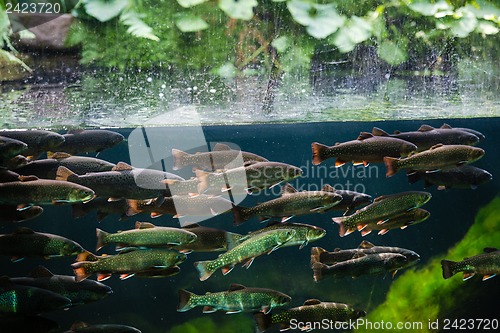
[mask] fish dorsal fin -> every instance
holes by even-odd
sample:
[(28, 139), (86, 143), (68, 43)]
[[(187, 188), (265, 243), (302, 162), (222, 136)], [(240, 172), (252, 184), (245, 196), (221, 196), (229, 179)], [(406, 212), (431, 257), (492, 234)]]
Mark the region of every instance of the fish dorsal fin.
[(377, 127), (373, 127), (372, 129), (372, 133), (370, 133), (374, 136), (389, 136), (389, 134), (385, 131)]
[(281, 195), (283, 196), (292, 194), (297, 192), (297, 191), (293, 186), (288, 183), (284, 185), (281, 190)]
[(357, 252), (353, 255), (352, 259), (356, 259), (358, 258), (365, 257), (366, 255), (365, 253), (361, 252)]
[(449, 124), (445, 123), (439, 128), (444, 129), (452, 129), (452, 128)]
[(246, 289), (246, 287), (240, 284), (231, 284), (228, 290), (229, 292), (234, 291)]
[(321, 304), (321, 301), (317, 299), (309, 299), (305, 301), (303, 305), (314, 305)]
[(118, 162), (112, 169), (112, 171), (120, 171), (133, 170), (133, 167), (130, 165), (124, 162)]
[(182, 229), (189, 229), (196, 228), (200, 227), (200, 225), (196, 223), (194, 223), (183, 227)]
[(153, 224), (149, 222), (141, 222), (137, 221), (135, 224), (135, 229), (147, 229), (154, 228), (157, 227)]
[(27, 277), (35, 278), (50, 277), (54, 276), (54, 274), (45, 267), (41, 265), (35, 268), (29, 273)]
[(422, 124), (418, 130), (420, 132), (425, 132), (429, 131), (434, 130), (434, 127), (430, 126), (431, 125), (426, 125), (424, 124), (423, 126)]
[(13, 282), (12, 282), (8, 276), (0, 276), (0, 291), (1, 289), (6, 290), (10, 290), (14, 288), (15, 286)]
[(243, 163), (244, 168), (245, 167), (247, 167), (254, 164), (259, 163), (258, 161), (250, 160)]
[(328, 192), (332, 192), (334, 193), (336, 192), (335, 187), (334, 189), (331, 185), (327, 184), (323, 186), (322, 191)]
[(485, 253), (489, 253), (494, 252), (499, 250), (497, 248), (489, 247), (488, 248), (484, 248), (483, 250)]
[(337, 146), (341, 144), (340, 142), (336, 142), (334, 146)]
[(215, 151), (224, 151), (233, 150), (227, 145), (222, 143), (219, 143), (215, 144), (212, 150)]
[(374, 247), (374, 243), (373, 245), (371, 242), (364, 240), (363, 240), (358, 247), (358, 248), (367, 249)]
[(73, 130), (69, 130), (66, 134), (80, 134), (84, 132), (84, 130), (82, 129), (71, 129)]
[(364, 140), (370, 138), (372, 138), (374, 135), (370, 133), (366, 132), (360, 132), (359, 136), (358, 136), (357, 140)]
[(428, 149), (431, 150), (442, 147), (443, 146), (444, 146), (443, 144), (439, 143), (440, 144), (433, 145), (433, 146)]
[(378, 202), (386, 198), (384, 197), (386, 196), (380, 196), (376, 198), (375, 197), (374, 202)]
[(341, 248), (336, 248), (332, 251), (335, 252), (340, 252), (341, 250)]
[(35, 233), (32, 229), (25, 227), (21, 227), (17, 228), (14, 232), (14, 234), (35, 234)]
[(27, 182), (32, 181), (40, 179), (39, 178), (33, 175), (25, 176), (21, 175), (18, 177), (19, 181), (23, 182)]
[(74, 322), (70, 328), (71, 331), (87, 327), (90, 326), (87, 323), (83, 322), (75, 322), (75, 324)]
[(72, 155), (64, 152), (54, 152), (56, 153), (51, 153), (49, 157), (48, 155), (48, 158), (53, 159), (63, 159), (67, 158), (72, 157)]
[(402, 133), (400, 132), (402, 131), (396, 130), (392, 132), (394, 133), (392, 134), (397, 135)]

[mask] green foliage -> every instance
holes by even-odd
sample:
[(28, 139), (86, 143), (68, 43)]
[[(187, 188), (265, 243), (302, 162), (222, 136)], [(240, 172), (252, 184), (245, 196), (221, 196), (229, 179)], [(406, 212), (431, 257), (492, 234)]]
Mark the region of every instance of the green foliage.
[[(473, 224), (463, 239), (445, 254), (433, 259), (423, 268), (416, 270), (408, 270), (393, 283), (387, 295), (386, 300), (373, 311), (368, 314), (367, 320), (374, 322), (392, 322), (394, 327), (403, 320), (407, 322), (423, 322), (423, 328), (420, 332), (430, 332), (427, 323), (436, 319), (445, 317), (458, 304), (468, 302), (473, 295), (475, 287), (467, 288), (467, 284), (475, 284), (474, 280), (480, 279), (475, 277), (470, 281), (463, 281), (460, 273), (447, 280), (442, 277), (440, 261), (445, 258), (454, 261), (482, 253), (484, 247), (496, 247), (500, 238), (500, 231), (498, 227), (500, 220), (500, 198), (498, 197), (479, 211)], [(365, 330), (359, 329), (355, 332), (362, 332)]]
[[(22, 60), (17, 57), (18, 52), (16, 50), (12, 45), (10, 41), (11, 30), (10, 23), (3, 0), (0, 4), (0, 64), (4, 60), (10, 63), (16, 64), (20, 66), (27, 71), (31, 71), (30, 67), (25, 64)], [(32, 34), (27, 32), (23, 34), (27, 37), (32, 37)]]
[(254, 324), (250, 317), (243, 314), (227, 316), (227, 319), (223, 320), (219, 320), (216, 322), (210, 317), (206, 316), (195, 319), (174, 327), (168, 333), (231, 333), (235, 332), (244, 333), (250, 333), (254, 332)]
[[(447, 1), (443, 0), (371, 0), (355, 3), (345, 0), (275, 0), (271, 1), (203, 0), (152, 1), (148, 0), (83, 0), (74, 13), (82, 20), (82, 28), (72, 30), (78, 37), (70, 36), (71, 44), (80, 41), (83, 46), (83, 62), (124, 69), (131, 65), (143, 67), (154, 67), (166, 64), (188, 69), (198, 69), (205, 68), (228, 75), (260, 72), (259, 67), (269, 71), (275, 68), (286, 70), (308, 69), (312, 58), (331, 57), (344, 60), (343, 55), (367, 47), (376, 47), (378, 57), (386, 62), (387, 66), (426, 67), (429, 54), (443, 57), (451, 50), (467, 53), (474, 47), (466, 39), (475, 34), (486, 40), (497, 38), (500, 27), (500, 7), (492, 0)], [(146, 40), (135, 40), (125, 32), (157, 42), (157, 46)], [(115, 22), (119, 22), (128, 27), (126, 30)], [(135, 48), (122, 48), (133, 43)]]

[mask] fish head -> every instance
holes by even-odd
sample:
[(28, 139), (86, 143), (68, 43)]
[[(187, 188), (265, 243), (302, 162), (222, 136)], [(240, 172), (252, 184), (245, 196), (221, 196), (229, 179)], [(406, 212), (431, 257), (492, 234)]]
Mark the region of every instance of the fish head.
[(62, 247), (59, 252), (60, 252), (60, 255), (65, 256), (69, 256), (76, 255), (83, 252), (84, 251), (82, 247), (77, 243), (69, 241), (67, 241)]
[(423, 205), (429, 201), (432, 197), (432, 195), (428, 192), (420, 191), (416, 191), (414, 192), (415, 198), (415, 202), (416, 206), (414, 207), (419, 207)]
[(386, 261), (389, 269), (399, 269), (399, 268), (407, 266), (409, 262), (409, 258), (403, 255), (399, 254), (392, 253), (387, 257)]
[(362, 310), (358, 309), (354, 309), (352, 313), (353, 320), (354, 319), (358, 319), (356, 318), (364, 317), (366, 316), (366, 312)]
[(355, 207), (362, 205), (368, 204), (373, 202), (373, 200), (372, 196), (369, 195), (364, 193), (358, 193), (354, 198), (352, 202)]
[(460, 129), (460, 133), (458, 136), (457, 141), (465, 145), (470, 145), (472, 146), (477, 144), (480, 140), (480, 138), (474, 134), (466, 131), (461, 131)]
[(88, 188), (83, 187), (79, 187), (71, 191), (68, 198), (70, 202), (86, 202), (92, 200), (95, 196), (95, 195), (94, 191)]
[(492, 180), (492, 174), (485, 170), (484, 170), (477, 176), (476, 180), (476, 184), (474, 185), (479, 185), (483, 184)]
[(319, 239), (325, 236), (326, 234), (326, 230), (323, 229), (315, 226), (314, 227), (308, 228), (306, 233), (306, 237), (307, 241), (311, 241)]
[(28, 148), (27, 144), (21, 141), (15, 140), (7, 140), (3, 141), (4, 140), (0, 141), (0, 149), (4, 155), (13, 156), (20, 154), (20, 153)]
[(50, 148), (55, 148), (61, 145), (65, 140), (64, 136), (57, 133), (49, 133), (44, 137), (40, 137), (40, 140), (43, 140), (49, 149)]
[(110, 132), (108, 136), (108, 141), (113, 145), (115, 145), (123, 141), (124, 140), (124, 136), (119, 133), (115, 132)]
[(407, 156), (411, 153), (416, 151), (417, 150), (417, 146), (414, 144), (410, 142), (405, 142), (401, 144), (400, 148), (400, 152), (401, 156)]
[(178, 252), (180, 253), (175, 254), (175, 258), (174, 260), (176, 265), (181, 263), (184, 262), (187, 258), (186, 254), (182, 253)]
[(277, 295), (273, 298), (272, 303), (273, 303), (272, 306), (273, 307), (283, 306), (291, 302), (292, 298), (289, 296), (283, 293), (277, 293)]
[(416, 252), (408, 250), (406, 251), (405, 252), (401, 254), (406, 257), (407, 261), (406, 262), (406, 266), (416, 264), (420, 259), (420, 257)]
[(483, 149), (475, 147), (471, 147), (468, 154), (469, 161), (472, 162), (480, 159), (485, 153), (485, 151)]

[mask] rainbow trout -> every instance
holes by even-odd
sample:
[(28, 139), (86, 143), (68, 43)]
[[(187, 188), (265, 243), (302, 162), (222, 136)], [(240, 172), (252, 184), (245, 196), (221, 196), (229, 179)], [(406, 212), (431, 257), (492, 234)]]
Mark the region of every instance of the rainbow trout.
[(339, 225), (339, 235), (342, 237), (351, 233), (357, 229), (361, 231), (365, 227), (370, 223), (377, 223), (381, 224), (387, 221), (392, 217), (414, 208), (418, 208), (428, 202), (432, 197), (430, 193), (418, 191), (408, 191), (395, 194), (377, 197), (374, 202), (358, 210), (351, 215), (347, 216), (333, 218), (332, 220)]
[(120, 279), (126, 279), (135, 275), (135, 273), (146, 271), (150, 274), (156, 269), (163, 270), (167, 268), (174, 267), (182, 262), (186, 259), (186, 255), (173, 250), (157, 249), (141, 249), (129, 248), (116, 255), (96, 256), (89, 252), (84, 252), (78, 255), (77, 262), (72, 264), (76, 282), (83, 281), (92, 274), (97, 273), (99, 282), (108, 279), (114, 273), (120, 274)]
[(171, 245), (179, 245), (192, 243), (196, 240), (197, 236), (192, 232), (179, 228), (156, 226), (150, 223), (146, 223), (136, 222), (135, 229), (123, 231), (115, 233), (108, 233), (97, 228), (96, 229), (97, 240), (96, 251), (108, 244), (113, 243), (118, 243), (117, 250), (123, 249), (125, 247), (165, 247)]
[(258, 215), (262, 222), (274, 217), (282, 217), (282, 223), (296, 215), (303, 215), (317, 212), (321, 213), (342, 201), (342, 196), (334, 192), (322, 191), (304, 191), (298, 192), (292, 185), (288, 184), (282, 188), (282, 197), (268, 201), (254, 207), (248, 208), (233, 206), (234, 224), (238, 225), (251, 218)]
[(198, 306), (203, 306), (203, 313), (211, 313), (218, 310), (222, 310), (229, 314), (244, 312), (250, 312), (261, 311), (268, 314), (273, 308), (283, 306), (287, 304), (291, 301), (291, 297), (285, 294), (275, 290), (262, 288), (254, 288), (248, 287), (238, 284), (232, 284), (227, 291), (217, 292), (213, 293), (209, 292), (203, 295), (197, 295), (182, 289), (179, 290), (179, 302), (177, 311), (184, 312)]
[[(328, 321), (333, 322), (342, 322), (351, 320), (355, 320), (366, 315), (365, 311), (355, 309), (349, 305), (341, 303), (326, 302), (322, 302), (316, 299), (309, 299), (301, 306), (285, 310), (278, 313), (270, 314), (265, 314), (261, 312), (254, 313), (254, 318), (257, 325), (258, 332), (263, 332), (265, 331), (275, 324), (280, 324), (280, 331), (284, 331), (291, 328), (291, 323), (296, 322), (307, 323)], [(304, 327), (304, 330), (309, 330), (313, 328)]]
[(500, 274), (500, 251), (495, 248), (484, 248), (485, 253), (466, 258), (462, 261), (456, 262), (448, 260), (442, 260), (441, 262), (444, 279), (447, 279), (459, 272), (463, 272), (463, 279), (466, 280), (470, 278), (476, 274), (483, 275), (483, 281), (493, 277), (497, 274)]
[(465, 165), (476, 161), (483, 157), (484, 153), (484, 150), (480, 148), (463, 145), (445, 145), (439, 144), (432, 147), (428, 150), (413, 154), (405, 158), (400, 159), (389, 157), (384, 157), (384, 162), (387, 168), (386, 177), (390, 177), (402, 169), (406, 169), (414, 171), (418, 171), (435, 172)]
[(216, 259), (212, 260), (195, 262), (194, 264), (200, 275), (200, 281), (203, 281), (209, 278), (217, 269), (222, 268), (222, 273), (226, 275), (233, 269), (236, 264), (244, 262), (244, 267), (249, 268), (255, 258), (264, 254), (267, 253), (269, 254), (277, 249), (293, 238), (295, 234), (295, 230), (289, 229), (276, 229), (251, 237), (227, 252), (223, 253)]
[(313, 165), (317, 165), (330, 158), (336, 158), (335, 166), (340, 167), (346, 163), (351, 162), (355, 165), (363, 164), (365, 167), (371, 162), (382, 162), (385, 156), (397, 157), (406, 156), (417, 149), (417, 146), (409, 142), (400, 139), (388, 137), (378, 137), (366, 132), (361, 132), (358, 139), (342, 143), (337, 143), (333, 146), (328, 146), (315, 142), (311, 144)]

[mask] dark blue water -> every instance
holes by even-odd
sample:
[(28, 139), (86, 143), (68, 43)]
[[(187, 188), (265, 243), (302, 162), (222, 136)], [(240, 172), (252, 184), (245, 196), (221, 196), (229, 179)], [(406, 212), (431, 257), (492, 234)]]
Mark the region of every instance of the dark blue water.
[[(174, 327), (199, 318), (205, 318), (194, 323), (190, 331), (184, 326), (175, 332), (209, 332), (213, 330), (231, 332), (236, 326), (242, 332), (254, 332), (250, 314), (225, 315), (221, 313), (202, 314), (200, 307), (184, 313), (176, 312), (178, 288), (184, 288), (197, 294), (226, 290), (232, 282), (254, 287), (274, 288), (293, 297), (291, 306), (299, 306), (307, 299), (316, 298), (326, 301), (347, 303), (369, 312), (382, 302), (393, 281), (390, 276), (367, 276), (356, 279), (326, 280), (320, 283), (314, 282), (309, 264), (311, 246), (319, 246), (329, 250), (336, 248), (356, 248), (363, 238), (377, 245), (398, 246), (416, 251), (422, 257), (415, 269), (423, 266), (433, 257), (442, 255), (462, 238), (474, 221), (477, 210), (498, 195), (500, 182), (500, 151), (498, 147), (500, 119), (454, 119), (445, 121), (454, 127), (469, 127), (482, 132), (487, 138), (478, 145), (486, 151), (485, 156), (474, 165), (493, 173), (493, 180), (475, 190), (454, 190), (440, 191), (430, 187), (433, 198), (423, 207), (432, 213), (429, 220), (403, 230), (394, 230), (383, 236), (372, 233), (364, 238), (357, 232), (342, 238), (338, 236), (338, 228), (330, 219), (342, 213), (336, 212), (295, 217), (290, 221), (317, 225), (327, 230), (326, 237), (301, 250), (293, 247), (280, 249), (268, 256), (258, 257), (248, 271), (238, 266), (229, 274), (223, 277), (219, 270), (208, 281), (200, 282), (192, 262), (216, 258), (217, 253), (192, 253), (181, 266), (181, 273), (175, 276), (159, 279), (130, 278), (121, 282), (116, 275), (104, 282), (115, 290), (111, 296), (98, 302), (44, 315), (59, 323), (62, 331), (76, 321), (85, 321), (93, 323), (119, 323), (134, 326), (147, 333), (168, 332)], [(423, 190), (423, 182), (409, 185), (403, 172), (391, 178), (385, 178), (385, 167), (381, 164), (372, 164), (366, 168), (349, 164), (337, 169), (333, 165), (333, 160), (329, 160), (318, 166), (311, 165), (311, 143), (315, 141), (329, 145), (355, 139), (360, 131), (370, 131), (374, 125), (389, 131), (397, 130), (406, 131), (415, 130), (424, 123), (437, 127), (443, 125), (443, 120), (420, 121), (350, 122), (335, 123), (275, 124), (236, 126), (204, 126), (203, 131), (208, 142), (232, 142), (247, 151), (266, 157), (270, 160), (288, 163), (303, 168), (305, 176), (291, 183), (301, 190), (315, 189), (327, 183), (341, 188), (366, 192), (374, 197), (409, 190)], [(96, 248), (95, 227), (111, 232), (133, 228), (136, 221), (150, 221), (158, 225), (177, 226), (177, 221), (167, 215), (153, 220), (146, 215), (138, 215), (119, 222), (119, 216), (113, 215), (98, 223), (94, 212), (77, 220), (71, 218), (71, 206), (48, 206), (41, 217), (21, 224), (0, 226), (1, 233), (9, 233), (20, 225), (42, 232), (58, 234), (73, 239), (92, 252)], [(71, 264), (74, 258), (28, 259), (13, 264), (7, 257), (0, 257), (0, 275), (23, 276), (42, 263), (54, 273), (72, 275)], [(488, 293), (498, 296), (500, 278), (490, 284), (475, 282), (479, 299), (471, 299), (469, 304), (456, 304), (456, 314), (498, 314), (497, 296), (488, 298)], [(253, 219), (239, 227), (233, 227), (231, 214), (224, 214), (207, 221), (202, 224), (244, 234), (264, 226)], [(127, 143), (123, 141), (119, 146), (101, 153), (98, 157), (115, 163), (121, 161), (130, 162)], [(167, 128), (166, 142), (171, 138), (188, 140), (186, 127)], [(271, 194), (248, 196), (241, 205), (250, 206), (271, 199)], [(126, 138), (132, 129), (119, 129)], [(112, 253), (112, 247), (107, 247), (99, 253)]]

